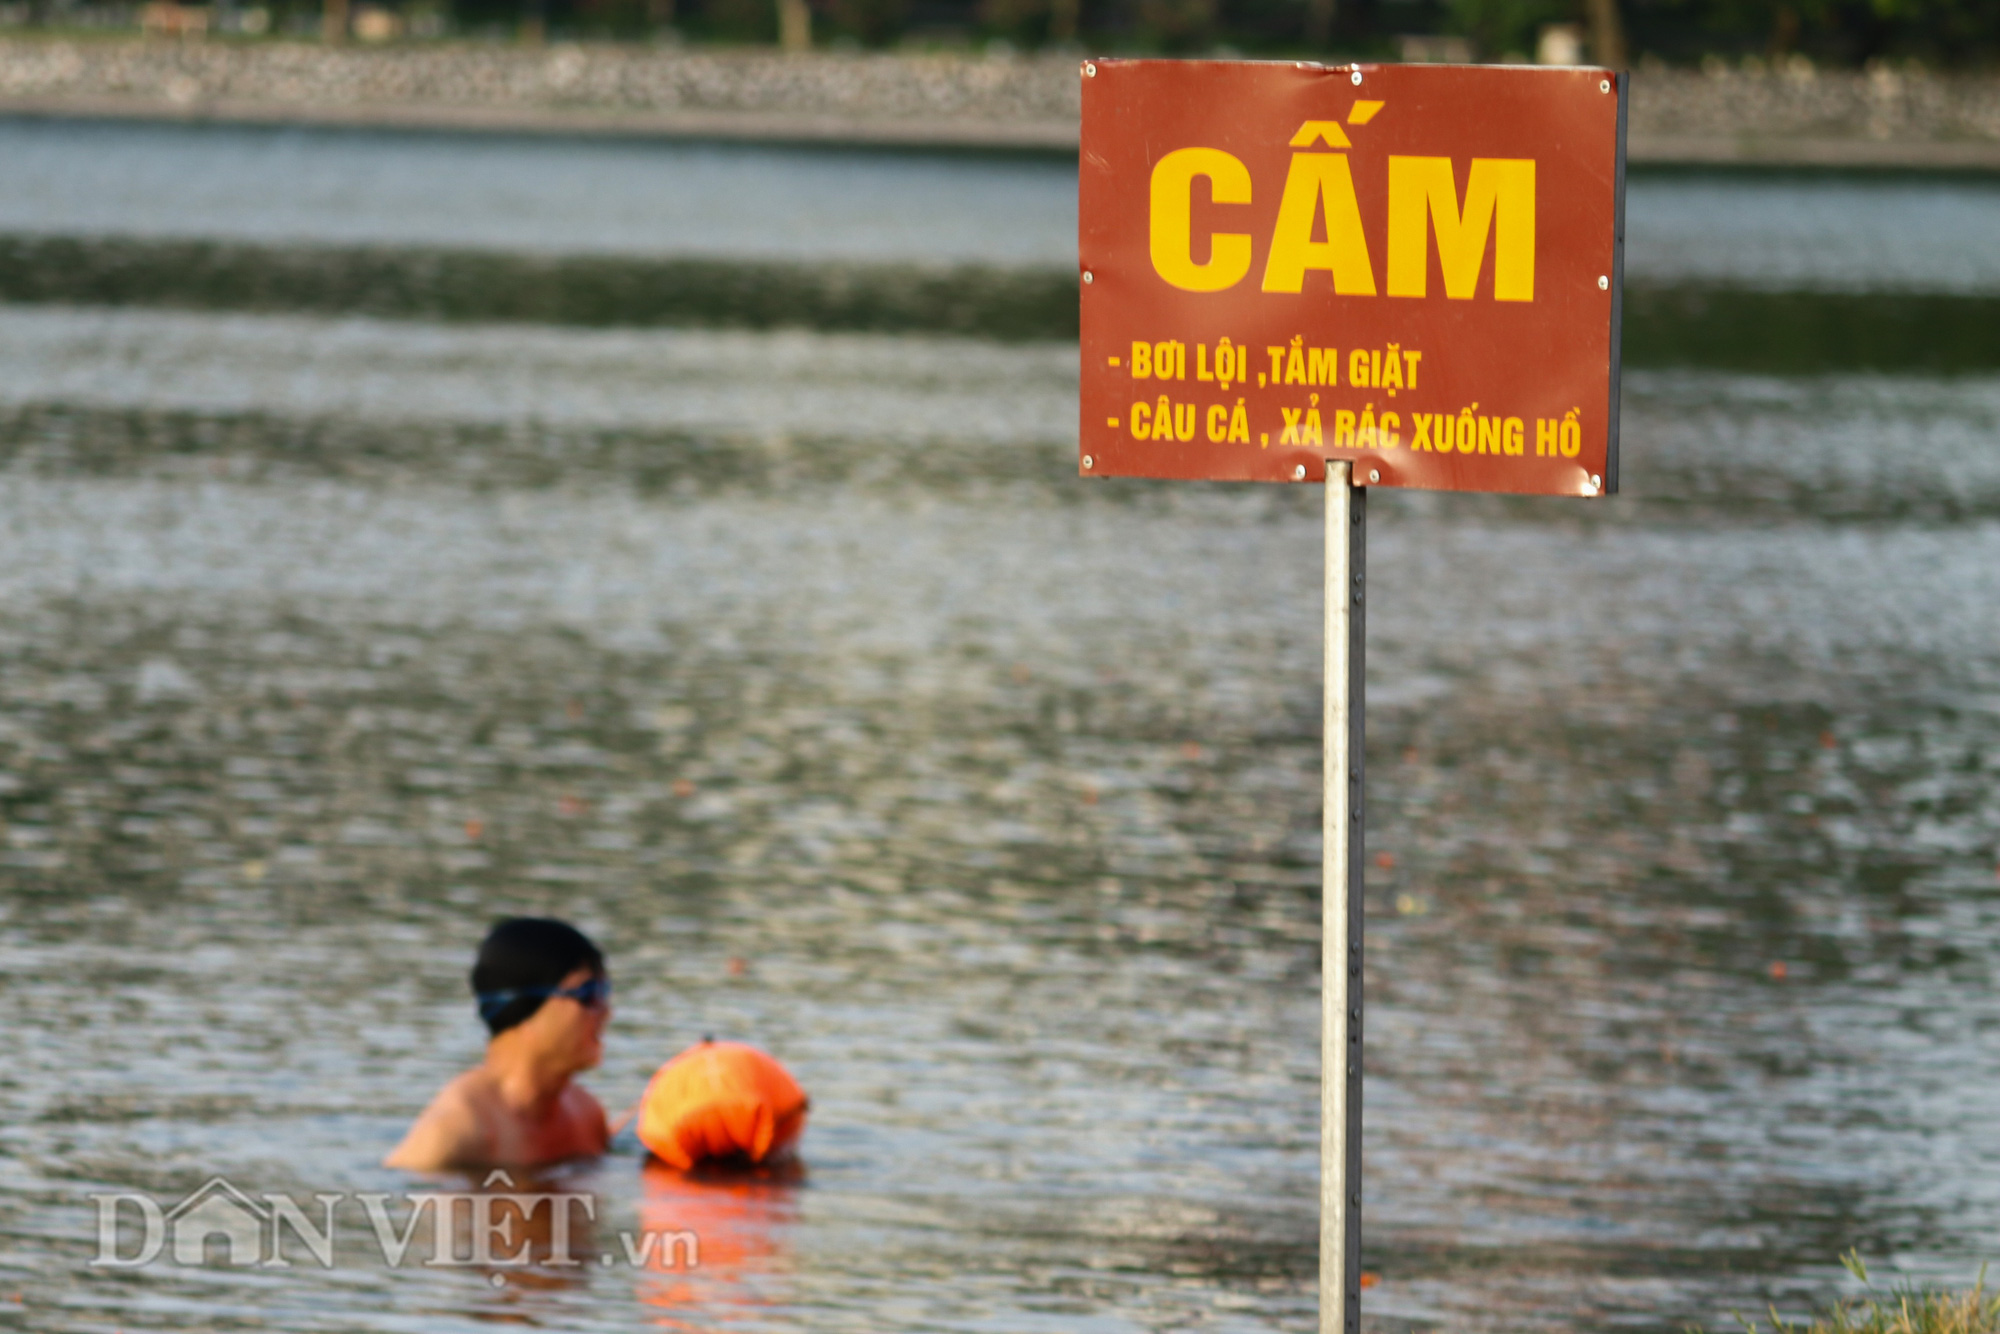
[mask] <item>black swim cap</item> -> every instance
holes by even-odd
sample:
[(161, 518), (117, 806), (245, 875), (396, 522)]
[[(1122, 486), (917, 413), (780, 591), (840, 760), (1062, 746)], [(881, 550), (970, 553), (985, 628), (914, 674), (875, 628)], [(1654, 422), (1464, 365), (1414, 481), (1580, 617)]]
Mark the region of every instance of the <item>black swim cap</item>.
[[(606, 970), (601, 952), (587, 937), (568, 924), (553, 918), (505, 918), (494, 926), (482, 944), (470, 976), (474, 994), (559, 986), (565, 976), (583, 966), (600, 975)], [(520, 996), (498, 1007), (482, 1007), (482, 1017), (494, 1036), (525, 1021), (542, 1006), (545, 996)]]

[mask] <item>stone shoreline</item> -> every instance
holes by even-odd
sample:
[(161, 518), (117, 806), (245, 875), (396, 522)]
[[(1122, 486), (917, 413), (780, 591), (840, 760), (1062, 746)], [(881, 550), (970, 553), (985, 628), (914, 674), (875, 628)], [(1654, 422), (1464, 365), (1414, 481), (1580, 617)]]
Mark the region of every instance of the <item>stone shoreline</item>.
[[(316, 43), (12, 37), (0, 39), (0, 114), (571, 133), (1055, 152), (1074, 151), (1079, 88), (1076, 57), (823, 53), (790, 56), (769, 50), (562, 44), (543, 48), (447, 42), (333, 49)], [(2000, 170), (2000, 78), (1895, 71), (1829, 72), (1798, 66), (1774, 72), (1642, 70), (1635, 77), (1628, 138), (1632, 162), (1661, 164)]]

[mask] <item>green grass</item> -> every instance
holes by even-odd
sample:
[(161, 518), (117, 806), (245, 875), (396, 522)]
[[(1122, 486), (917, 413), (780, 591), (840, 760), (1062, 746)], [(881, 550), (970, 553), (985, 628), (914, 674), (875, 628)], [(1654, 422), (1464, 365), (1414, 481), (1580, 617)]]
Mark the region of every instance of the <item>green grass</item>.
[(1882, 1293), (1872, 1288), (1864, 1262), (1851, 1250), (1841, 1262), (1869, 1291), (1860, 1296), (1841, 1300), (1832, 1310), (1805, 1322), (1791, 1322), (1770, 1311), (1768, 1327), (1738, 1316), (1746, 1334), (1761, 1334), (1766, 1327), (1773, 1334), (2000, 1334), (2000, 1297), (1984, 1288), (1985, 1267), (1970, 1291), (1948, 1292), (1905, 1287)]

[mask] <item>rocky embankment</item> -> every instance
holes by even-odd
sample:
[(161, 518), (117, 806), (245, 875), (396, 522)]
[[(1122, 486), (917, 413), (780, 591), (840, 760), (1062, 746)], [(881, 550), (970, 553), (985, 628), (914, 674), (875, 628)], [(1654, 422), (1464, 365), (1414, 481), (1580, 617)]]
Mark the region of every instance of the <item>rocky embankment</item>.
[[(626, 133), (785, 140), (1065, 150), (1075, 145), (1078, 83), (1073, 57), (816, 53), (598, 45), (527, 47), (444, 42), (380, 47), (328, 47), (315, 43), (17, 37), (0, 40), (0, 112)], [(2000, 169), (2000, 79), (1889, 69), (1831, 73), (1796, 64), (1764, 71), (1642, 69), (1635, 78), (1629, 138), (1634, 161)]]
[(1826, 72), (1801, 62), (1775, 70), (1749, 71), (1719, 67), (1707, 72), (1641, 69), (1634, 77), (1628, 144), (1634, 161), (1703, 163), (1760, 162), (1775, 164), (2000, 170), (2000, 78), (1938, 75), (1917, 69), (1878, 68), (1863, 72)]
[(529, 47), (445, 42), (374, 48), (284, 42), (12, 40), (0, 41), (0, 109), (232, 119), (598, 131), (729, 137), (1064, 149), (1076, 144), (1077, 63), (1070, 59), (1007, 59), (855, 54), (788, 55), (757, 49), (697, 50), (602, 44)]

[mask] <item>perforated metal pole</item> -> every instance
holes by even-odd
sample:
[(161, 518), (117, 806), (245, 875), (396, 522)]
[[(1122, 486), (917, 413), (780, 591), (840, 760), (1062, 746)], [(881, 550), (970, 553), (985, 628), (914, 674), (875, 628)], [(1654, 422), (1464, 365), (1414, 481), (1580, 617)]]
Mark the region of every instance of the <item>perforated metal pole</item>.
[(1330, 461), (1326, 478), (1325, 637), (1323, 732), (1323, 980), (1321, 1141), (1320, 1334), (1358, 1334), (1360, 1309), (1360, 1232), (1362, 1123), (1363, 749), (1366, 488), (1352, 486), (1350, 462)]

